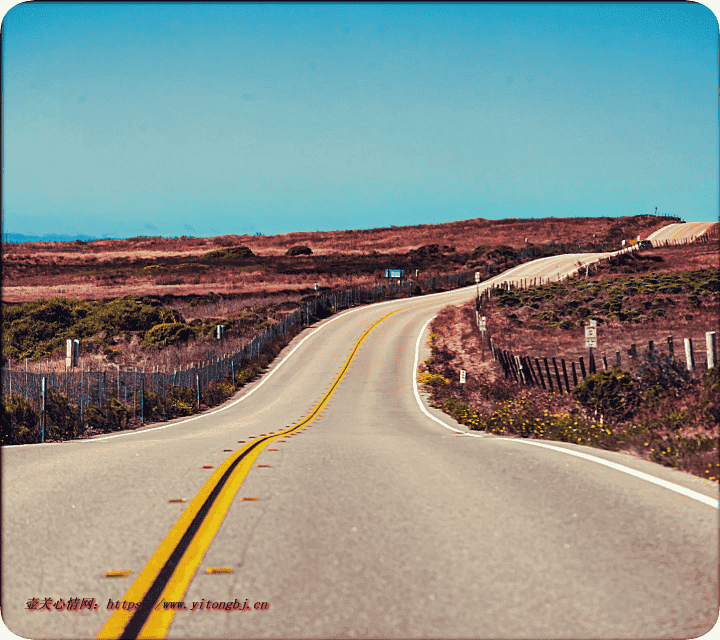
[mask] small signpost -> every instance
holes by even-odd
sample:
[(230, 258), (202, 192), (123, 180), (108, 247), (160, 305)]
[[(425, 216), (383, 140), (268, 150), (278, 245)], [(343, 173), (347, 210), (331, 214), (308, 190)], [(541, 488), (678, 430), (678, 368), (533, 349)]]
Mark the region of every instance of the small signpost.
[(66, 344), (66, 368), (73, 368), (78, 366), (79, 356), (79, 340), (67, 339)]
[(462, 369), (460, 371), (460, 384), (464, 386), (462, 390), (464, 394), (464, 387), (466, 380), (466, 370)]
[(597, 322), (594, 320), (590, 320), (590, 324), (585, 326), (585, 348), (597, 348)]
[(592, 351), (593, 348), (597, 348), (597, 320), (589, 320), (589, 325), (585, 325), (585, 347), (589, 349), (589, 360), (591, 369), (591, 373), (595, 373), (593, 365), (594, 361)]

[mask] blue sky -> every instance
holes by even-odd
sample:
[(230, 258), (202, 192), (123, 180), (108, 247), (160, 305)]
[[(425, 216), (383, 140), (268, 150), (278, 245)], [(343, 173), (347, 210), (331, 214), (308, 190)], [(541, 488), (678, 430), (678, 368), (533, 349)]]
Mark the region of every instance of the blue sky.
[(277, 233), (445, 222), (473, 218), (604, 216), (668, 213), (693, 221), (718, 219), (718, 21), (710, 9), (700, 4), (294, 4), (23, 4), (10, 9), (3, 21), (3, 231), (31, 234), (62, 233), (115, 237)]

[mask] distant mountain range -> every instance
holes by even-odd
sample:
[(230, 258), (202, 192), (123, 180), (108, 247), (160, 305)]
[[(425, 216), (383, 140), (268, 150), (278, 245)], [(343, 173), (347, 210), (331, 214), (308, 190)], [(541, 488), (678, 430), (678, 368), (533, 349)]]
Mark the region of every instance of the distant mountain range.
[(87, 241), (104, 239), (103, 238), (91, 237), (80, 234), (78, 235), (68, 235), (48, 234), (40, 236), (19, 234), (20, 233), (2, 233), (2, 242), (7, 243), (19, 243), (42, 242), (73, 242), (77, 240)]

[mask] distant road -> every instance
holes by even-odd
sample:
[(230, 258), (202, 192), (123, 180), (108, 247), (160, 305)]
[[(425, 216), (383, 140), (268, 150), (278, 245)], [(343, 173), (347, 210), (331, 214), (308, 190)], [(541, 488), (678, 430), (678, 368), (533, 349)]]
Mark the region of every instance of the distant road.
[(654, 242), (675, 241), (681, 242), (691, 240), (703, 234), (716, 223), (708, 222), (698, 222), (696, 223), (679, 223), (671, 224), (656, 231), (649, 235), (647, 239)]
[[(11, 630), (25, 638), (137, 637), (201, 638), (630, 637), (697, 637), (713, 626), (718, 610), (718, 486), (690, 475), (627, 455), (564, 443), (501, 437), (469, 431), (429, 405), (415, 389), (417, 364), (427, 358), (428, 323), (444, 306), (473, 300), (476, 286), (449, 292), (355, 308), (322, 321), (296, 337), (261, 380), (248, 385), (223, 407), (192, 418), (84, 441), (2, 448), (2, 616)], [(561, 278), (604, 254), (581, 254), (536, 260), (479, 285), (480, 290), (512, 278)], [(81, 610), (28, 611), (32, 597), (42, 606), (47, 600), (85, 599), (92, 605)], [(152, 592), (147, 618), (108, 611), (108, 602), (139, 601)], [(242, 603), (248, 599), (249, 612), (199, 608), (209, 602)], [(197, 604), (196, 611), (165, 612), (162, 599)], [(240, 462), (221, 487), (220, 478), (235, 460)], [(129, 572), (125, 577), (104, 577), (108, 571)]]

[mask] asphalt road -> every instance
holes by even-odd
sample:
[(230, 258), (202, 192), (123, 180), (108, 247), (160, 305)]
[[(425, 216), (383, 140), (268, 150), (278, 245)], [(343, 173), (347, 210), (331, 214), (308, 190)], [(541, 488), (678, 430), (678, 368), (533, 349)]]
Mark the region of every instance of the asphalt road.
[(674, 241), (681, 242), (691, 240), (707, 231), (715, 223), (707, 222), (701, 223), (676, 223), (668, 225), (650, 234), (647, 239), (655, 242)]
[[(692, 476), (624, 455), (568, 444), (471, 434), (415, 395), (415, 363), (426, 358), (427, 321), (446, 305), (474, 298), (475, 286), (444, 294), (356, 308), (326, 320), (295, 338), (262, 379), (245, 388), (221, 409), (195, 418), (94, 440), (2, 448), (2, 616), (9, 629), (25, 638), (122, 637), (133, 612), (113, 615), (107, 604), (146, 594), (166, 562), (159, 559), (183, 513), (196, 512), (205, 483), (237, 459), (239, 466), (231, 478), (239, 487), (223, 489), (162, 592), (196, 610), (152, 613), (139, 635), (171, 638), (320, 637), (603, 637), (624, 638), (699, 637), (713, 626), (718, 614), (718, 488)], [(561, 277), (592, 256), (562, 256), (522, 267), (497, 279)], [(78, 611), (54, 609), (57, 600), (95, 600)], [(52, 610), (28, 610), (30, 599), (53, 599)], [(207, 608), (207, 602), (235, 603), (246, 611)], [(270, 441), (267, 436), (298, 423), (294, 434)], [(131, 571), (124, 577), (104, 577), (108, 571)], [(323, 401), (314, 420), (301, 423)]]

